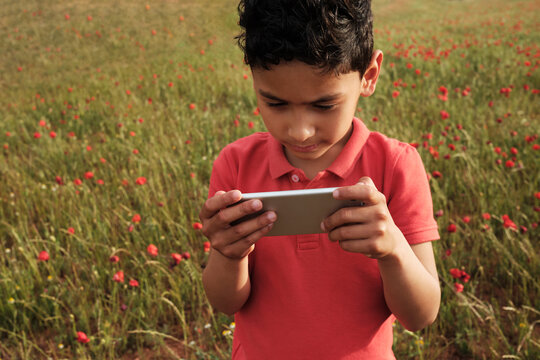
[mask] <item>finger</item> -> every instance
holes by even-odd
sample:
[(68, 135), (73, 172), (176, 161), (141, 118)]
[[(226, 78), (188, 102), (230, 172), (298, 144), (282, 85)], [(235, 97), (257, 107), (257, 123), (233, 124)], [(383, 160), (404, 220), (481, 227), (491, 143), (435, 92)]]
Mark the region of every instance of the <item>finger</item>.
[(382, 201), (386, 202), (384, 195), (378, 191), (370, 177), (362, 177), (357, 184), (350, 186), (343, 187), (336, 189), (333, 193), (333, 197), (337, 199), (354, 200), (362, 202), (366, 205), (373, 205), (378, 203)]
[(345, 240), (339, 242), (339, 246), (344, 250), (348, 252), (360, 253), (370, 258), (377, 258), (381, 257), (377, 249), (370, 245), (369, 240)]
[(251, 234), (256, 232), (271, 224), (272, 224), (276, 221), (277, 217), (276, 213), (272, 211), (268, 211), (252, 219), (246, 220), (228, 228), (225, 232), (225, 237), (232, 239), (241, 239), (247, 237)]
[(336, 242), (337, 241), (359, 240), (366, 239), (370, 239), (373, 235), (372, 230), (370, 225), (366, 224), (352, 224), (344, 226), (338, 227), (334, 229), (328, 233), (329, 240)]
[(263, 206), (262, 202), (258, 199), (254, 199), (236, 203), (226, 208), (221, 209), (213, 218), (213, 219), (219, 226), (224, 227), (234, 226), (238, 223), (246, 221), (255, 217), (259, 215), (258, 212), (262, 212)]
[(220, 191), (216, 192), (214, 196), (210, 198), (204, 203), (203, 207), (200, 212), (199, 217), (201, 220), (208, 219), (212, 217), (218, 212), (222, 209), (235, 203), (241, 200), (241, 192), (237, 190), (233, 190), (228, 192)]
[(253, 250), (256, 243), (259, 240), (267, 233), (273, 228), (273, 222), (264, 227), (259, 229), (256, 231), (241, 239), (218, 251), (227, 257), (235, 259), (240, 259), (246, 256)]
[(356, 207), (345, 207), (338, 210), (334, 213), (323, 220), (321, 224), (321, 229), (326, 232), (329, 232), (337, 228), (347, 224), (356, 224), (363, 223), (369, 220), (369, 211), (367, 208), (360, 206)]

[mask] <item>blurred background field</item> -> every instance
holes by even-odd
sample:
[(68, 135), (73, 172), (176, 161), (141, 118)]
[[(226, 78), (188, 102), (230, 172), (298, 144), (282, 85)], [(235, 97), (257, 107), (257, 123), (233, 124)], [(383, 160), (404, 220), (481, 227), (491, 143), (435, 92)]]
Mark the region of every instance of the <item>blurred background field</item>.
[[(207, 245), (200, 231), (197, 214), (206, 197), (212, 162), (222, 147), (237, 138), (264, 129), (251, 88), (251, 74), (232, 38), (238, 33), (235, 0), (104, 1), (5, 1), (0, 1), (0, 305), (0, 359), (226, 359), (229, 355), (234, 326), (233, 318), (212, 311), (201, 285), (201, 271), (207, 259)], [(540, 359), (539, 234), (540, 194), (539, 149), (540, 29), (538, 1), (379, 0), (374, 2), (376, 46), (386, 54), (376, 94), (359, 102), (357, 114), (371, 129), (416, 145), (430, 177), (435, 211), (442, 239), (434, 244), (442, 290), (442, 306), (436, 323), (419, 333), (410, 333), (396, 323), (394, 350), (398, 359)]]

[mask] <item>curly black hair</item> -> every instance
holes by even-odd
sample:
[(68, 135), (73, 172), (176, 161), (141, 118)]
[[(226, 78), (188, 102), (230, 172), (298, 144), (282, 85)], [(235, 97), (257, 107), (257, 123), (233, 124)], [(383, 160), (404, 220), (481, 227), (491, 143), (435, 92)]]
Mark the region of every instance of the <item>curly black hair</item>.
[(244, 62), (252, 67), (261, 67), (267, 70), (283, 61), (297, 60), (319, 68), (324, 72), (333, 72), (339, 75), (357, 70), (363, 75), (371, 59), (373, 48), (371, 0), (241, 0), (238, 6), (239, 22), (242, 32), (236, 37), (239, 46), (244, 53)]

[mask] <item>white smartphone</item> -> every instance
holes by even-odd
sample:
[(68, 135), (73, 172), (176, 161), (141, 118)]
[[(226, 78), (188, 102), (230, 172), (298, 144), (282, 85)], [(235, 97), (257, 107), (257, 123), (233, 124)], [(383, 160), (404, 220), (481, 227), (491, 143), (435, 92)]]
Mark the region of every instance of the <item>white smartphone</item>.
[(249, 193), (242, 194), (242, 201), (253, 199), (260, 199), (263, 204), (263, 209), (253, 214), (251, 214), (231, 223), (231, 225), (235, 225), (241, 222), (255, 217), (267, 211), (274, 211), (277, 215), (277, 219), (272, 228), (265, 236), (297, 235), (302, 234), (311, 234), (322, 233), (320, 226), (323, 219), (340, 209), (344, 207), (355, 207), (364, 205), (361, 201), (351, 200), (338, 200), (333, 198), (332, 193), (337, 187), (325, 188), (297, 190)]

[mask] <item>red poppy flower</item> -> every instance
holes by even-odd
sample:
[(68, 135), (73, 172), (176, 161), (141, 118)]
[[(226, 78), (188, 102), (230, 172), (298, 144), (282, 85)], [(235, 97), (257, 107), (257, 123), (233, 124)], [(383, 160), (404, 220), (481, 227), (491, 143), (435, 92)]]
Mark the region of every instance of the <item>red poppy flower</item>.
[(174, 263), (174, 265), (178, 265), (182, 260), (182, 255), (181, 255), (177, 253), (172, 253), (171, 256)]
[(149, 255), (154, 257), (158, 255), (158, 248), (153, 244), (149, 244), (147, 248), (147, 252)]
[(444, 120), (449, 118), (450, 116), (450, 115), (447, 111), (443, 110), (441, 110), (440, 113), (441, 119)]
[(204, 253), (205, 252), (209, 252), (211, 247), (211, 245), (209, 241), (205, 241), (203, 244)]
[(109, 259), (110, 262), (113, 263), (118, 263), (120, 259), (119, 258), (117, 255), (112, 255)]
[(505, 214), (506, 215), (502, 215), (503, 225), (505, 228), (509, 228), (517, 230), (517, 226), (509, 217), (509, 216)]
[(135, 223), (139, 223), (141, 221), (141, 217), (140, 214), (135, 214), (132, 218), (132, 222)]
[(137, 287), (139, 286), (139, 282), (137, 280), (133, 279), (132, 278), (129, 282), (129, 285), (132, 287)]
[(87, 179), (92, 179), (94, 176), (93, 172), (89, 171), (85, 173), (84, 176)]
[(77, 338), (76, 340), (80, 343), (87, 344), (90, 340), (84, 332), (78, 331), (77, 334)]
[(41, 251), (38, 256), (38, 260), (43, 261), (48, 261), (50, 257), (49, 258), (49, 253), (46, 251)]
[(138, 177), (136, 180), (136, 185), (142, 185), (146, 184), (147, 180), (145, 177)]
[(447, 228), (447, 232), (451, 233), (455, 233), (457, 230), (457, 226), (454, 224), (449, 224)]
[(454, 286), (454, 290), (458, 293), (459, 293), (463, 292), (464, 288), (464, 286), (463, 285), (459, 283), (455, 283)]
[(198, 222), (196, 222), (192, 224), (193, 229), (198, 230), (202, 229), (202, 224)]
[(67, 230), (68, 233), (73, 234), (75, 233), (75, 229), (73, 227), (69, 227)]
[(433, 177), (436, 178), (442, 178), (442, 173), (438, 171), (433, 171), (432, 174)]
[(124, 281), (124, 272), (121, 270), (119, 271), (113, 275), (113, 281), (120, 283), (123, 283)]

